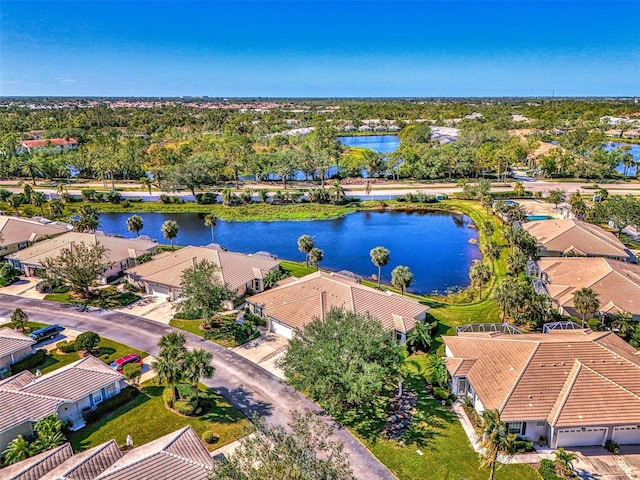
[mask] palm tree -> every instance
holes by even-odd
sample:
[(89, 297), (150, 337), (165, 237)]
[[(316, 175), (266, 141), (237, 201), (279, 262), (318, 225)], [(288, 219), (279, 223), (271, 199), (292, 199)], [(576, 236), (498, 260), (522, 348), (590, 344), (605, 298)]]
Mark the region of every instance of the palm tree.
[(20, 308), (13, 309), (11, 316), (11, 321), (14, 325), (17, 330), (23, 331), (29, 319), (27, 314)]
[(169, 333), (160, 338), (158, 345), (160, 348), (160, 355), (180, 356), (186, 352), (186, 338), (183, 333), (179, 332), (169, 332)]
[(556, 474), (562, 478), (572, 478), (573, 472), (573, 462), (577, 457), (575, 453), (565, 451), (565, 448), (559, 448), (555, 453), (554, 451), (555, 458), (553, 462)]
[(422, 322), (417, 322), (414, 328), (407, 334), (407, 343), (415, 350), (421, 349), (422, 351), (427, 352), (433, 343), (432, 332), (432, 326), (424, 321)]
[(35, 206), (40, 208), (41, 214), (43, 217), (44, 215), (44, 211), (43, 207), (46, 202), (46, 198), (45, 194), (39, 191), (35, 191), (31, 193), (31, 203)]
[(378, 267), (378, 286), (380, 286), (381, 278), (381, 268), (387, 265), (390, 259), (390, 253), (388, 249), (381, 246), (379, 246), (372, 249), (370, 253), (371, 260), (374, 265)]
[(61, 197), (68, 192), (66, 185), (63, 183), (57, 183), (56, 186), (56, 192), (59, 197)]
[(495, 268), (495, 262), (500, 256), (501, 251), (501, 247), (497, 244), (492, 242), (482, 244), (481, 250), (483, 254), (489, 261), (491, 265), (492, 274)]
[(335, 180), (331, 187), (329, 188), (331, 196), (336, 204), (341, 203), (346, 197), (345, 189), (342, 186), (338, 180)]
[(63, 205), (60, 199), (52, 199), (49, 203), (49, 209), (51, 213), (52, 217), (59, 217), (63, 212)]
[(190, 383), (194, 389), (196, 400), (198, 397), (198, 384), (201, 378), (211, 379), (215, 373), (215, 369), (211, 364), (213, 357), (213, 353), (203, 349), (195, 349), (192, 351), (187, 353), (184, 358), (184, 379)]
[(309, 260), (311, 264), (312, 265), (316, 267), (316, 270), (319, 270), (319, 263), (323, 260), (324, 256), (324, 252), (322, 249), (316, 248), (312, 248), (309, 254)]
[(598, 294), (593, 290), (585, 287), (578, 290), (573, 294), (573, 301), (576, 312), (580, 314), (582, 318), (582, 327), (584, 328), (586, 321), (586, 316), (590, 314), (595, 315), (598, 311), (600, 307), (600, 302), (598, 298)]
[(633, 321), (633, 317), (631, 313), (624, 311), (620, 311), (612, 316), (612, 327), (617, 330), (618, 335), (624, 338), (635, 328), (636, 322)]
[(548, 192), (548, 200), (549, 202), (554, 204), (555, 208), (557, 209), (558, 204), (559, 204), (565, 201), (566, 197), (566, 191), (562, 189), (553, 189)]
[(211, 214), (207, 214), (204, 218), (204, 225), (210, 227), (211, 231), (211, 238), (213, 244), (214, 242), (214, 227), (216, 226), (218, 218), (215, 215)]
[(37, 439), (33, 442), (31, 447), (33, 454), (45, 451), (60, 445), (65, 441), (65, 437), (62, 432), (63, 424), (57, 416), (56, 413), (40, 420), (35, 424), (34, 429), (37, 435)]
[(426, 367), (425, 365), (426, 379), (429, 384), (443, 387), (447, 385), (449, 377), (448, 376), (448, 372), (443, 357), (435, 354), (427, 355)]
[(297, 243), (298, 248), (300, 252), (305, 253), (306, 259), (306, 266), (309, 267), (309, 257), (310, 253), (314, 247), (314, 240), (310, 235), (304, 234), (298, 238)]
[(139, 231), (143, 229), (144, 224), (143, 220), (140, 216), (136, 215), (132, 215), (134, 216), (129, 217), (126, 222), (128, 230), (133, 233), (135, 232), (136, 236), (139, 236)]
[(481, 199), (481, 203), (483, 207), (485, 207), (487, 214), (489, 214), (489, 210), (491, 207), (493, 203), (493, 197), (490, 195), (483, 195)]
[(176, 238), (179, 231), (179, 226), (177, 222), (173, 220), (167, 220), (162, 224), (161, 229), (163, 235), (166, 239), (170, 240), (172, 252), (174, 249), (174, 239)]
[(172, 407), (177, 400), (177, 394), (176, 385), (183, 377), (183, 366), (181, 361), (174, 357), (158, 355), (151, 365), (152, 368), (157, 374), (158, 381), (164, 383), (167, 387), (171, 388), (172, 398)]
[(2, 453), (4, 457), (4, 463), (8, 465), (16, 463), (29, 458), (32, 454), (32, 450), (30, 442), (22, 435), (19, 435), (11, 441)]
[(149, 197), (150, 195), (151, 197), (152, 193), (153, 180), (147, 176), (146, 176), (139, 178), (139, 181), (142, 187), (147, 189), (149, 193)]
[(491, 273), (487, 264), (478, 260), (474, 260), (471, 267), (469, 271), (469, 276), (471, 281), (474, 286), (478, 286), (479, 290), (480, 300), (482, 300), (482, 285), (488, 281), (491, 277)]
[(514, 301), (518, 302), (514, 297), (514, 284), (516, 280), (512, 278), (505, 278), (496, 285), (494, 292), (494, 297), (497, 303), (500, 308), (502, 321), (504, 322), (506, 318), (510, 313), (513, 308)]
[(32, 186), (28, 184), (24, 184), (23, 191), (24, 196), (25, 200), (25, 203), (31, 203), (31, 197), (34, 192), (34, 190)]
[(232, 205), (234, 196), (232, 189), (228, 188), (225, 188), (221, 190), (221, 195), (223, 199), (223, 204), (226, 205)]
[(506, 425), (501, 421), (498, 410), (485, 410), (482, 415), (482, 427), (483, 435), (480, 443), (481, 449), (481, 466), (490, 468), (490, 473), (489, 480), (493, 480), (498, 462), (498, 455), (501, 453), (508, 453), (517, 437), (517, 435), (508, 433)]
[(410, 269), (406, 266), (396, 266), (392, 272), (392, 280), (391, 282), (394, 287), (401, 289), (401, 293), (404, 294), (404, 291), (410, 286), (414, 279), (413, 274)]
[(12, 195), (8, 197), (7, 202), (10, 206), (14, 208), (17, 216), (19, 213), (18, 207), (24, 202), (24, 196), (21, 194), (12, 194)]

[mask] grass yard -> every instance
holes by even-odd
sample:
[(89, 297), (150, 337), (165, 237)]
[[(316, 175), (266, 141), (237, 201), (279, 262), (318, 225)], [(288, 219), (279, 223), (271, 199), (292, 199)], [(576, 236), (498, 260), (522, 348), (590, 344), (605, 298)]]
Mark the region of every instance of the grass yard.
[[(447, 407), (442, 407), (440, 403), (425, 394), (424, 374), (426, 355), (407, 358), (405, 365), (408, 376), (406, 385), (418, 393), (417, 413), (411, 428), (404, 437), (405, 445), (401, 446), (395, 441), (385, 440), (378, 437), (361, 439), (376, 457), (397, 475), (400, 480), (421, 480), (426, 479), (451, 480), (487, 480), (489, 473), (487, 469), (480, 469), (478, 454), (473, 450), (465, 433), (455, 414)], [(496, 480), (541, 480), (539, 474), (528, 465), (504, 465), (496, 473)], [(418, 454), (417, 450), (421, 451), (422, 455)]]
[(174, 317), (169, 323), (170, 326), (180, 329), (201, 337), (204, 337), (204, 332), (200, 328), (201, 320), (188, 320), (178, 319)]
[(214, 430), (220, 437), (220, 441), (207, 447), (212, 450), (243, 437), (252, 428), (249, 420), (217, 394), (217, 402), (209, 413), (200, 417), (185, 417), (177, 415), (165, 408), (162, 396), (164, 387), (147, 382), (140, 393), (126, 403), (95, 422), (76, 432), (71, 432), (67, 436), (76, 452), (88, 449), (115, 438), (119, 445), (124, 445), (128, 434), (132, 436), (135, 446), (144, 444), (188, 425), (192, 426), (199, 436), (206, 430)]
[[(14, 374), (26, 369), (30, 370), (33, 374), (38, 369), (44, 374), (50, 372), (81, 359), (76, 352), (64, 354), (59, 354), (54, 351), (44, 357), (43, 361), (35, 365), (28, 358), (11, 366)], [(136, 353), (142, 358), (148, 356), (148, 353), (102, 337), (100, 344), (100, 352), (95, 356), (108, 365), (115, 360), (130, 353)]]
[(301, 277), (307, 275), (316, 271), (316, 268), (306, 267), (305, 263), (301, 263), (289, 261), (281, 261), (280, 265), (283, 270), (290, 273), (291, 276), (297, 277)]
[(220, 321), (218, 326), (210, 329), (204, 330), (200, 329), (201, 320), (187, 320), (174, 318), (170, 321), (169, 325), (186, 331), (214, 342), (226, 348), (233, 348), (242, 344), (260, 335), (256, 329), (253, 336), (245, 335), (241, 334), (242, 327), (236, 323), (236, 314), (230, 315), (219, 315)]
[(44, 296), (44, 300), (48, 300), (63, 303), (68, 303), (84, 305), (98, 308), (113, 309), (128, 305), (140, 299), (141, 297), (131, 292), (115, 292), (113, 288), (107, 288), (99, 290), (99, 294), (89, 299), (79, 299), (70, 292), (58, 293), (50, 293)]

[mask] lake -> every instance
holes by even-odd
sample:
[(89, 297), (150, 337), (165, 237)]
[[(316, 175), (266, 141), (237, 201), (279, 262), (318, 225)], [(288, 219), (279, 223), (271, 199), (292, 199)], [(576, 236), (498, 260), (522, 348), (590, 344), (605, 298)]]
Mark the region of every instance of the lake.
[(369, 136), (342, 136), (338, 137), (339, 142), (344, 145), (352, 147), (367, 148), (375, 151), (379, 153), (391, 153), (398, 149), (400, 145), (400, 141), (397, 135), (373, 135)]
[[(604, 145), (604, 148), (608, 151), (615, 149), (621, 146), (627, 146), (632, 147), (630, 151), (633, 157), (636, 162), (640, 162), (640, 145), (636, 144), (629, 144), (617, 142), (609, 142)], [(637, 167), (632, 167), (628, 169), (627, 176), (633, 176), (637, 174)], [(620, 173), (624, 173), (624, 166), (625, 165), (621, 164), (616, 167), (616, 171)]]
[[(378, 270), (370, 261), (369, 251), (376, 246), (384, 246), (390, 250), (390, 263), (382, 269), (382, 281), (390, 282), (392, 268), (399, 265), (407, 265), (414, 274), (415, 281), (409, 290), (416, 293), (431, 293), (457, 290), (469, 286), (468, 271), (473, 260), (481, 257), (478, 246), (468, 243), (472, 239), (478, 240), (478, 230), (469, 227), (473, 224), (469, 217), (442, 212), (357, 212), (338, 219), (313, 221), (245, 222), (218, 221), (214, 230), (216, 242), (233, 251), (249, 253), (266, 250), (282, 259), (304, 261), (304, 255), (297, 250), (297, 239), (304, 234), (313, 235), (317, 247), (324, 250), (324, 259), (321, 266), (330, 270), (348, 270), (368, 279)], [(139, 213), (144, 221), (143, 234), (165, 243), (160, 228), (164, 220), (175, 220), (181, 227), (175, 242), (180, 245), (205, 245), (211, 242), (210, 228), (204, 226), (202, 214), (177, 214)], [(135, 236), (126, 229), (126, 220), (132, 213), (102, 213), (100, 217), (100, 229), (108, 233), (131, 237)]]

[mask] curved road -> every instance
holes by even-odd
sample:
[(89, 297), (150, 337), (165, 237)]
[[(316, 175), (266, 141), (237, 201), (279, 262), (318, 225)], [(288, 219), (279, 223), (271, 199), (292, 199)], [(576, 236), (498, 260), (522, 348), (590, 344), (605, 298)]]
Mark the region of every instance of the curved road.
[[(291, 420), (291, 411), (307, 412), (320, 410), (317, 405), (291, 388), (281, 383), (278, 378), (255, 364), (227, 349), (189, 333), (184, 332), (189, 348), (204, 348), (214, 353), (214, 363), (216, 373), (213, 379), (203, 381), (206, 385), (215, 389), (232, 404), (250, 418), (255, 413), (266, 417), (270, 423), (286, 426)], [(177, 330), (172, 327), (135, 316), (113, 311), (102, 311), (80, 312), (75, 306), (53, 302), (0, 294), (0, 316), (9, 317), (14, 308), (21, 307), (32, 321), (59, 325), (76, 330), (92, 330), (103, 336), (154, 354), (158, 353), (157, 341), (168, 332)], [(356, 477), (364, 480), (397, 479), (394, 475), (371, 454), (367, 449), (345, 429), (335, 430), (334, 438), (343, 442)], [(333, 423), (329, 417), (322, 417), (327, 423)]]

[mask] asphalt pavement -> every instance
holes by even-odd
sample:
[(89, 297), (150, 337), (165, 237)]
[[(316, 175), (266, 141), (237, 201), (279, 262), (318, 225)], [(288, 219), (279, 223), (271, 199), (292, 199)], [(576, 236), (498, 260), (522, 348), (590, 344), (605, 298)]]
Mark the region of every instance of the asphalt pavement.
[[(188, 348), (203, 348), (214, 353), (213, 365), (217, 368), (214, 378), (202, 382), (217, 391), (233, 405), (250, 418), (255, 414), (265, 417), (268, 423), (285, 426), (292, 420), (292, 411), (305, 412), (322, 410), (318, 405), (280, 381), (276, 376), (232, 351), (187, 332), (143, 318), (119, 312), (92, 309), (80, 311), (77, 306), (29, 298), (0, 294), (0, 317), (9, 317), (14, 308), (22, 308), (29, 316), (30, 320), (50, 324), (57, 324), (70, 329), (81, 331), (92, 330), (100, 335), (155, 355), (159, 350), (157, 344), (161, 336), (173, 331), (180, 331), (186, 336)], [(397, 478), (381, 463), (352, 435), (345, 429), (336, 429), (334, 438), (344, 443), (344, 450), (348, 455), (356, 478), (370, 480), (378, 479), (383, 480)], [(335, 424), (330, 417), (319, 415), (326, 423)]]

